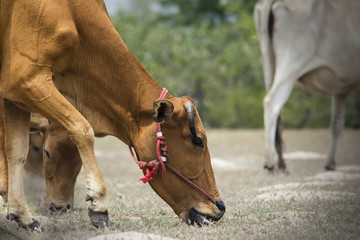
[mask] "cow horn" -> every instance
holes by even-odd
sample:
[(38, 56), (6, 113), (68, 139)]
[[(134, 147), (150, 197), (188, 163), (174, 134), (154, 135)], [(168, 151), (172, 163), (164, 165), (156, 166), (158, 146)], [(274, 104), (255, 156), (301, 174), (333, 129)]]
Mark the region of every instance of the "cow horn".
[(187, 117), (189, 124), (190, 131), (192, 135), (192, 143), (200, 147), (203, 147), (203, 141), (201, 137), (197, 135), (195, 123), (195, 119), (194, 110), (192, 103), (189, 101), (185, 103), (185, 109), (187, 113)]

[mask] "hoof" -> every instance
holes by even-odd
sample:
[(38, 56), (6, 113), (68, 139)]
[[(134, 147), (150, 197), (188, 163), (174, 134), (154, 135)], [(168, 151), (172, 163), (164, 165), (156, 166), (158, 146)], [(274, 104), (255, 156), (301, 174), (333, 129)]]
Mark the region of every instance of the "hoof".
[(264, 165), (264, 169), (267, 169), (269, 173), (273, 173), (275, 169), (275, 167), (273, 166)]
[(326, 170), (330, 171), (334, 171), (335, 169), (335, 164), (328, 164), (330, 165), (326, 165), (325, 168)]
[(11, 221), (15, 221), (17, 224), (19, 228), (21, 228), (29, 230), (32, 232), (43, 232), (44, 230), (45, 229), (41, 226), (40, 222), (33, 218), (33, 222), (32, 223), (27, 225), (22, 223), (20, 219), (17, 215), (11, 213), (7, 215), (6, 218)]
[(90, 209), (88, 209), (88, 215), (90, 218), (91, 222), (94, 227), (103, 229), (107, 227), (108, 227), (109, 217), (108, 218), (108, 213), (107, 211), (103, 212), (96, 212)]

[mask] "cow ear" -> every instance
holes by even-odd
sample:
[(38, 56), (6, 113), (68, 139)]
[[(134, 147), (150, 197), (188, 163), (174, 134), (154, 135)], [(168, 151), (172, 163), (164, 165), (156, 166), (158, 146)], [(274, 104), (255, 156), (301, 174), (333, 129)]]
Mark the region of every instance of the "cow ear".
[(158, 99), (154, 102), (153, 107), (153, 117), (155, 122), (158, 123), (162, 123), (167, 121), (172, 117), (174, 109), (174, 105), (169, 100), (163, 99)]
[(48, 125), (48, 120), (42, 117), (34, 116), (32, 114), (30, 122), (30, 132), (42, 132), (40, 133), (44, 134)]

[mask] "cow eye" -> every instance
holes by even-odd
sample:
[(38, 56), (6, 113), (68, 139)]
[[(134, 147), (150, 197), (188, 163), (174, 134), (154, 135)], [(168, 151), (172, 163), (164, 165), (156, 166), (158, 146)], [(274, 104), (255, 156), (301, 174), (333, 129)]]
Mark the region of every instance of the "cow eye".
[(192, 140), (193, 144), (197, 146), (202, 148), (204, 147), (203, 140), (200, 136), (195, 136), (197, 137), (193, 137)]
[(32, 145), (34, 146), (32, 146), (34, 151), (38, 152), (40, 149), (38, 146)]
[(44, 151), (47, 157), (50, 158), (50, 154), (49, 153), (45, 148)]

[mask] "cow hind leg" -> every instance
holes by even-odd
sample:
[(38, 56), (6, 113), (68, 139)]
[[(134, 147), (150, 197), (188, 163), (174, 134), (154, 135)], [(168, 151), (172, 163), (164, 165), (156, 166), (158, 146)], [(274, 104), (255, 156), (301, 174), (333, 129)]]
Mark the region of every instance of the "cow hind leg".
[[(286, 167), (285, 162), (282, 155), (282, 145), (280, 139), (281, 139), (280, 130), (279, 126), (280, 126), (279, 118), (281, 110), (283, 106), (289, 97), (295, 83), (296, 79), (285, 76), (279, 75), (275, 80), (267, 94), (264, 100), (264, 114), (265, 136), (265, 154), (266, 152), (264, 168), (272, 171), (278, 167), (283, 171), (286, 171)], [(279, 158), (278, 165), (276, 165), (275, 158), (277, 151)]]
[(7, 203), (8, 187), (8, 170), (7, 163), (6, 159), (4, 146), (3, 142), (1, 143), (0, 144), (0, 195), (2, 198), (5, 205)]
[(334, 95), (332, 98), (332, 114), (331, 119), (332, 139), (331, 144), (328, 156), (327, 162), (325, 166), (326, 171), (327, 170), (335, 170), (335, 157), (336, 147), (338, 139), (340, 136), (343, 128), (344, 122), (345, 103), (347, 95), (348, 94), (344, 94), (342, 95)]
[(277, 123), (275, 139), (275, 144), (276, 150), (278, 157), (278, 168), (283, 171), (286, 171), (286, 165), (285, 161), (283, 157), (283, 144), (281, 128), (282, 128), (282, 119), (280, 114), (277, 120)]
[[(8, 183), (8, 171), (4, 145), (4, 127), (3, 118), (4, 117), (0, 116), (0, 196), (2, 197), (4, 204), (7, 203)], [(3, 100), (1, 100), (0, 105), (0, 113), (3, 114)]]
[[(282, 125), (281, 119), (281, 115), (280, 114), (277, 120), (275, 138), (275, 147), (278, 158), (278, 168), (283, 171), (286, 171), (286, 165), (285, 161), (283, 157), (283, 142), (281, 129)], [(271, 171), (274, 169), (272, 168), (271, 168), (266, 165), (263, 167)]]
[(42, 229), (39, 222), (31, 217), (25, 200), (23, 184), (23, 178), (22, 174), (25, 161), (27, 156), (29, 140), (30, 113), (24, 111), (20, 109), (11, 102), (7, 100), (4, 100), (4, 127), (5, 143), (4, 143), (8, 166), (8, 201), (7, 206), (8, 210), (7, 217), (9, 220), (16, 221), (19, 227), (30, 229), (30, 230), (41, 231)]

